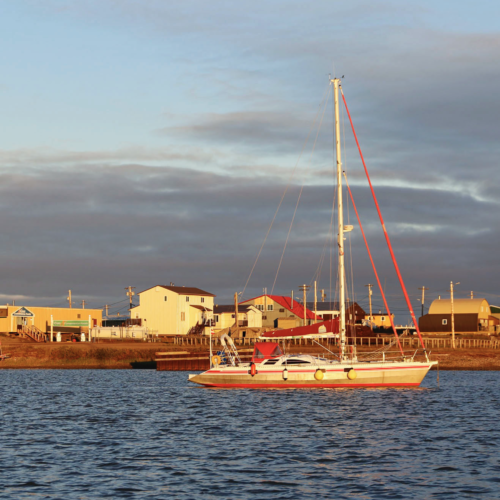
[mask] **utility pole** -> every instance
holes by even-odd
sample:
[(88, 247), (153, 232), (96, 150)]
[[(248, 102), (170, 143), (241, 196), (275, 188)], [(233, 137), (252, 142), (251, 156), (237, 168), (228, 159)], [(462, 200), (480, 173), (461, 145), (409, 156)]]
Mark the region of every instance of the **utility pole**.
[(373, 284), (367, 284), (366, 287), (368, 287), (369, 293), (369, 308), (370, 314), (369, 318), (370, 322), (370, 327), (373, 331), (372, 314), (372, 290)]
[(128, 290), (126, 294), (129, 298), (130, 304), (130, 308), (132, 308), (132, 297), (136, 294), (131, 290), (136, 288), (137, 287), (128, 286), (130, 287), (126, 287), (125, 290)]
[(108, 317), (108, 307), (110, 306), (106, 305), (105, 306), (105, 316)]
[(302, 292), (303, 290), (303, 297), (304, 317), (304, 322), (303, 326), (306, 326), (307, 322), (307, 305), (306, 298), (307, 290), (311, 287), (308, 285), (304, 285), (306, 284), (299, 286), (299, 288)]
[(470, 292), (471, 298), (472, 300), (474, 297), (474, 292), (472, 291)]
[(69, 290), (68, 294), (69, 292), (69, 294), (67, 298), (67, 299), (69, 302), (69, 308), (72, 308), (72, 301), (71, 294), (71, 290)]
[[(451, 308), (451, 320), (452, 340), (452, 348), (454, 349), (456, 348), (455, 339), (454, 315), (454, 300), (453, 289), (454, 285), (452, 281), (450, 283), (450, 288)], [(460, 284), (461, 283), (457, 282), (456, 285)]]
[(82, 300), (82, 309), (86, 308), (85, 307), (85, 300)]
[(294, 298), (293, 289), (291, 292), (291, 309), (293, 309), (293, 304)]
[(234, 294), (235, 313), (235, 318), (236, 334), (236, 338), (240, 337), (239, 336), (239, 332), (238, 315), (238, 294), (236, 291)]
[(421, 316), (425, 315), (424, 314), (424, 307), (425, 291), (430, 289), (424, 287), (417, 288), (422, 291), (422, 295), (421, 304), (422, 311)]
[(317, 312), (317, 283), (318, 282), (314, 281), (314, 312), (316, 318)]

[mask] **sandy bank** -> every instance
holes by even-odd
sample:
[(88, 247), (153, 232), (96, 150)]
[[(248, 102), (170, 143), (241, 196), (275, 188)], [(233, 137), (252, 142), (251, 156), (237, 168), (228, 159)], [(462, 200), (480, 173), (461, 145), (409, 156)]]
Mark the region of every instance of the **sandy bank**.
[[(42, 343), (38, 344), (24, 339), (12, 339), (1, 336), (3, 353), (9, 353), (12, 357), (0, 363), (0, 369), (137, 369), (156, 369), (155, 353), (161, 351), (171, 351), (180, 350), (194, 352), (206, 352), (206, 346), (177, 346), (161, 343), (142, 343), (134, 342), (112, 343)], [(476, 349), (432, 349), (431, 359), (439, 361), (439, 370), (500, 370), (500, 350), (474, 348)], [(291, 352), (318, 352), (318, 347), (292, 346)], [(362, 349), (358, 348), (358, 352), (362, 353)]]

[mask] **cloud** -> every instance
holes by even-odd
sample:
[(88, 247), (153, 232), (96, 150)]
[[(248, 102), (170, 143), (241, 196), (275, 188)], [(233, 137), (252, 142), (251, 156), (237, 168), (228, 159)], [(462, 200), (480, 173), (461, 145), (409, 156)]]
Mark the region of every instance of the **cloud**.
[[(53, 302), (71, 288), (77, 296), (84, 296), (91, 306), (97, 306), (108, 297), (120, 296), (122, 287), (132, 284), (140, 288), (168, 282), (199, 286), (217, 294), (222, 302), (242, 289), (284, 188), (284, 182), (270, 182), (264, 175), (242, 177), (167, 166), (151, 167), (141, 164), (114, 166), (103, 163), (82, 169), (76, 165), (62, 170), (56, 166), (14, 173), (7, 168), (0, 191), (1, 209), (10, 214), (2, 219), (2, 256), (0, 260), (3, 276), (4, 295), (27, 295)], [(385, 186), (377, 189), (388, 227), (410, 285), (421, 285), (423, 267), (430, 285), (443, 280), (459, 265), (464, 276), (455, 278), (474, 283), (490, 274), (494, 260), (487, 249), (498, 243), (498, 225), (492, 203), (478, 201), (464, 193)], [(315, 184), (305, 188), (275, 292), (287, 294), (301, 283), (311, 281), (329, 233), (332, 187)], [(263, 286), (271, 287), (300, 186), (292, 184), (247, 291), (248, 296), (259, 292)], [(353, 190), (367, 233), (373, 240), (374, 254), (381, 259), (381, 275), (388, 277), (388, 291), (397, 287), (390, 273), (391, 265), (384, 256), (384, 244), (367, 189), (355, 185)], [(356, 228), (352, 234), (352, 253), (358, 280), (371, 273), (359, 232)], [(325, 264), (320, 284), (324, 289), (329, 283), (329, 264)], [(467, 270), (467, 256), (473, 254), (478, 264)], [(488, 245), (477, 245), (487, 237)]]
[[(450, 279), (461, 280), (464, 286), (495, 293), (497, 280), (495, 257), (499, 240), (497, 188), (499, 111), (497, 58), (500, 39), (498, 32), (473, 33), (443, 24), (439, 29), (427, 20), (436, 13), (419, 5), (360, 2), (349, 3), (321, 2), (306, 6), (303, 2), (253, 3), (191, 2), (129, 1), (72, 2), (49, 1), (37, 8), (66, 21), (78, 22), (111, 35), (122, 32), (135, 44), (149, 47), (139, 54), (153, 61), (131, 76), (135, 94), (123, 95), (131, 102), (152, 91), (147, 79), (157, 78), (151, 67), (164, 66), (168, 68), (169, 84), (150, 99), (158, 102), (156, 117), (148, 122), (147, 131), (135, 129), (116, 147), (76, 147), (66, 151), (26, 140), (23, 147), (0, 150), (1, 177), (0, 206), (3, 212), (1, 265), (5, 295), (60, 297), (70, 287), (98, 302), (120, 294), (129, 283), (144, 289), (158, 282), (201, 286), (229, 301), (233, 292), (242, 288), (320, 104), (334, 60), (337, 73), (346, 75), (343, 87), (403, 273), (412, 291), (423, 285), (435, 290), (445, 289)], [(329, 231), (332, 185), (331, 112), (328, 108), (309, 171), (310, 140), (246, 295), (257, 294), (264, 286), (271, 287), (301, 183), (306, 185), (275, 292), (288, 293), (313, 276)], [(346, 141), (342, 160), (387, 288), (392, 295), (398, 288), (345, 114)], [(362, 300), (365, 280), (373, 280), (358, 229), (351, 234), (356, 292)], [(133, 123), (136, 117), (109, 109), (112, 119)], [(329, 289), (330, 271), (325, 263), (320, 285)], [(134, 146), (134, 134), (149, 131), (151, 136)], [(128, 46), (120, 56), (130, 65)], [(111, 84), (121, 88), (121, 75)]]

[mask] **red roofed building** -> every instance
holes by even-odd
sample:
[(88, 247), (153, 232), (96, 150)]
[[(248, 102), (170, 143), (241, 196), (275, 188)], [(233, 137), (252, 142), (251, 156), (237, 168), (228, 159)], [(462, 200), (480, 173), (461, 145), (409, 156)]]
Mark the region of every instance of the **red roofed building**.
[[(291, 297), (274, 295), (261, 295), (261, 296), (246, 300), (241, 302), (242, 305), (252, 305), (262, 311), (262, 326), (273, 328), (290, 328), (303, 325), (304, 317), (304, 309), (303, 305), (295, 300), (292, 302)], [(309, 325), (314, 323), (319, 320), (312, 311), (306, 308), (306, 324)]]

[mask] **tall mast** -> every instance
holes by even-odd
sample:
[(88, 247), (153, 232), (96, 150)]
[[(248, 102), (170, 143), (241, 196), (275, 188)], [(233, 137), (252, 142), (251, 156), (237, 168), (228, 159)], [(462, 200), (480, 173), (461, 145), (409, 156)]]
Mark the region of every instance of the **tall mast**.
[(341, 361), (345, 356), (346, 331), (345, 318), (345, 279), (344, 256), (344, 234), (343, 211), (342, 188), (342, 173), (341, 150), (340, 122), (339, 115), (339, 104), (338, 93), (340, 85), (340, 80), (335, 78), (330, 82), (333, 83), (334, 93), (335, 123), (336, 164), (337, 168), (337, 187), (338, 191), (337, 195), (338, 205), (338, 265), (339, 287), (339, 296), (340, 318), (339, 330), (340, 336), (340, 351)]

